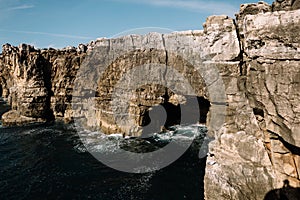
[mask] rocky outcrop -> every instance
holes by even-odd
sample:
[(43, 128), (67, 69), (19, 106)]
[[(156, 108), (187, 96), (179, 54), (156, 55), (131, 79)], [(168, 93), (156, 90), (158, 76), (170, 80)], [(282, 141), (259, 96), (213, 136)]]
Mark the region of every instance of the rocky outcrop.
[(83, 126), (95, 128), (99, 127), (106, 133), (122, 132), (127, 135), (138, 136), (142, 134), (140, 128), (148, 123), (150, 110), (159, 104), (166, 109), (168, 114), (165, 126), (180, 123), (179, 105), (183, 108), (195, 95), (199, 101), (202, 113), (186, 108), (190, 115), (207, 124), (210, 136), (214, 136), (215, 140), (209, 144), (209, 154), (207, 161), (205, 180), (205, 199), (263, 199), (269, 191), (286, 186), (287, 179), (290, 187), (300, 187), (300, 94), (300, 38), (298, 33), (300, 29), (300, 18), (299, 1), (291, 0), (282, 1), (278, 0), (271, 5), (263, 2), (242, 5), (235, 21), (227, 16), (213, 16), (208, 18), (202, 31), (189, 31), (166, 34), (151, 33), (143, 36), (134, 35), (113, 39), (99, 39), (87, 45), (81, 45), (77, 48), (70, 47), (60, 50), (49, 49), (37, 50), (28, 45), (13, 46), (4, 44), (0, 60), (0, 79), (2, 96), (10, 103), (12, 110), (2, 116), (3, 125), (17, 125), (59, 119), (66, 121), (78, 120)]
[[(3, 70), (10, 70), (2, 80), (5, 80), (6, 84), (10, 85), (9, 90), (9, 102), (12, 108), (15, 112), (12, 114), (7, 113), (3, 115), (3, 119), (10, 118), (7, 116), (29, 116), (32, 118), (36, 118), (39, 122), (42, 118), (46, 118), (48, 116), (49, 108), (47, 89), (46, 90), (45, 79), (42, 63), (43, 63), (42, 58), (36, 51), (32, 46), (22, 44), (18, 49), (9, 45), (3, 45), (3, 65), (9, 67)], [(13, 121), (6, 123), (5, 119), (3, 125), (14, 125)], [(8, 88), (4, 88), (4, 94), (7, 94)], [(15, 118), (18, 122), (22, 121), (22, 118)], [(25, 120), (26, 123), (29, 120)]]
[(274, 11), (288, 11), (293, 10), (300, 9), (300, 1), (296, 0), (277, 0), (272, 4), (273, 10)]
[[(224, 85), (234, 84), (229, 77), (230, 73), (237, 73), (239, 66), (238, 58), (240, 53), (238, 38), (233, 19), (226, 16), (219, 16), (208, 20), (211, 26), (205, 26), (204, 31), (190, 31), (166, 34), (151, 33), (142, 37), (137, 35), (114, 39), (102, 39), (93, 43), (93, 47), (88, 55), (77, 77), (84, 77), (76, 83), (81, 86), (74, 89), (76, 100), (78, 96), (78, 112), (74, 111), (77, 119), (82, 114), (82, 110), (86, 110), (83, 124), (89, 127), (99, 126), (108, 133), (123, 132), (127, 135), (141, 135), (139, 128), (146, 123), (151, 106), (160, 105), (169, 109), (166, 126), (171, 125), (181, 120), (173, 116), (171, 108), (176, 109), (178, 102), (189, 101), (190, 97), (195, 96), (201, 99), (205, 99), (211, 101), (211, 109), (218, 111), (218, 104), (225, 102)], [(224, 79), (218, 79), (220, 69), (224, 75)], [(97, 106), (90, 108), (94, 101), (97, 101)], [(191, 119), (190, 123), (196, 123), (199, 119), (199, 115), (197, 120)], [(98, 74), (102, 74), (99, 80), (94, 77)], [(86, 91), (94, 92), (94, 95), (89, 95)], [(193, 116), (191, 108), (189, 116)], [(226, 53), (228, 48), (231, 53)], [(175, 91), (180, 94), (175, 96)], [(120, 122), (124, 125), (117, 126)], [(200, 110), (209, 109), (204, 107)], [(147, 76), (145, 72), (152, 75)], [(203, 112), (202, 116), (208, 114)], [(94, 87), (98, 90), (93, 91)], [(87, 98), (83, 98), (86, 94)]]
[(2, 95), (8, 102), (13, 110), (3, 115), (2, 120), (4, 126), (28, 124), (26, 123), (43, 122), (55, 119), (64, 119), (68, 121), (72, 118), (68, 113), (71, 108), (70, 104), (74, 78), (86, 51), (81, 45), (78, 49), (72, 48), (68, 48), (61, 50), (48, 49), (46, 50), (36, 50), (33, 46), (22, 44), (18, 47), (14, 47), (6, 43), (3, 47), (0, 62), (0, 82), (2, 89)]
[(300, 10), (273, 12), (270, 6), (264, 3), (241, 5), (241, 12), (237, 15), (239, 36), (243, 55), (238, 82), (239, 89), (233, 96), (233, 100), (237, 94), (241, 100), (238, 104), (230, 99), (228, 103), (228, 109), (232, 110), (233, 115), (228, 117), (227, 122), (220, 131), (218, 139), (210, 144), (210, 155), (207, 160), (207, 164), (205, 179), (205, 189), (207, 199), (264, 199), (266, 191), (283, 187), (284, 180), (288, 180), (292, 187), (300, 187), (300, 177), (299, 168), (300, 164), (299, 141), (299, 92), (300, 48), (300, 42), (298, 32), (300, 23), (299, 18)]

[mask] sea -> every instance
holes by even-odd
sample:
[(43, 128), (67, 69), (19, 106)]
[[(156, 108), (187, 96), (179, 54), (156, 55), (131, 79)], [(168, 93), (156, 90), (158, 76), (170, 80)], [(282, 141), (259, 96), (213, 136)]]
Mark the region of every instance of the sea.
[[(0, 199), (4, 200), (35, 199), (86, 199), (109, 200), (180, 200), (184, 199), (195, 200), (204, 200), (203, 178), (204, 180), (206, 158), (199, 158), (199, 150), (207, 131), (206, 127), (194, 125), (176, 126), (167, 133), (156, 133), (150, 138), (124, 138), (118, 135), (108, 136), (103, 134), (95, 140), (95, 132), (84, 130), (79, 132), (75, 125), (56, 122), (51, 123), (18, 127), (3, 128), (0, 124)], [(95, 158), (88, 150), (82, 138), (83, 133), (91, 145), (95, 145), (100, 153), (106, 153), (121, 147), (130, 151), (135, 151), (146, 148), (154, 150), (162, 144), (168, 143), (175, 137), (184, 140), (190, 139), (192, 143), (182, 156), (171, 164), (161, 169), (145, 173), (131, 173), (118, 171), (107, 166)]]

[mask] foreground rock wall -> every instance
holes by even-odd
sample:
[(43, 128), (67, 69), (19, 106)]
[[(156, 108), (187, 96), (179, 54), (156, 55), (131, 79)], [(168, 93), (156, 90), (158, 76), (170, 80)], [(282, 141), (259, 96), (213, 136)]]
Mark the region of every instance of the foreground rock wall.
[[(71, 121), (73, 117), (84, 117), (88, 119), (85, 126), (101, 126), (107, 133), (122, 132), (134, 135), (128, 127), (117, 126), (113, 116), (115, 112), (109, 105), (112, 100), (112, 92), (115, 87), (119, 87), (124, 98), (129, 85), (121, 85), (116, 84), (124, 74), (138, 65), (153, 63), (164, 66), (165, 74), (169, 73), (166, 66), (172, 66), (186, 78), (196, 91), (195, 95), (210, 100), (211, 106), (207, 124), (215, 139), (210, 145), (210, 155), (207, 159), (205, 182), (206, 199), (263, 199), (268, 191), (282, 187), (285, 180), (289, 180), (289, 184), (294, 187), (300, 187), (300, 160), (299, 156), (300, 140), (300, 99), (299, 95), (300, 85), (300, 39), (299, 34), (300, 18), (299, 1), (276, 1), (272, 6), (262, 2), (255, 4), (242, 5), (236, 21), (226, 16), (214, 16), (207, 19), (203, 31), (189, 31), (164, 35), (154, 33), (143, 36), (127, 36), (116, 39), (100, 39), (87, 45), (81, 45), (77, 48), (37, 50), (27, 45), (16, 47), (4, 44), (0, 62), (0, 81), (2, 89), (2, 96), (8, 100), (13, 110), (3, 115), (2, 119), (4, 124), (11, 125), (56, 119)], [(144, 123), (145, 113), (151, 106), (164, 103), (181, 104), (184, 100), (165, 87), (156, 84), (143, 86), (127, 99), (132, 100), (128, 112), (118, 111), (118, 113), (135, 117), (135, 125), (139, 126)], [(87, 63), (89, 70), (97, 73), (104, 72), (105, 78), (99, 82), (85, 81), (81, 83), (88, 90), (79, 90), (73, 99), (89, 93), (94, 94), (76, 105), (79, 109), (71, 105), (75, 77)], [(101, 50), (97, 58), (113, 57), (111, 64), (102, 66), (105, 60), (95, 61), (90, 57), (99, 46)], [(184, 83), (176, 80), (170, 84), (171, 88)], [(224, 102), (216, 102), (224, 90)], [(209, 121), (209, 119), (220, 119), (222, 125), (218, 126), (218, 120)], [(205, 76), (198, 76), (194, 71), (202, 72)], [(162, 76), (159, 82), (165, 81), (167, 76)], [(96, 108), (89, 106), (98, 101)], [(82, 109), (82, 104), (86, 104), (90, 107)], [(226, 109), (225, 116), (222, 110), (222, 105)], [(151, 71), (153, 75), (160, 75), (155, 71)], [(101, 71), (101, 66), (107, 69)], [(88, 80), (95, 80), (92, 76)], [(225, 86), (220, 89), (220, 84)], [(92, 92), (89, 88), (94, 88)]]
[[(243, 56), (241, 62), (240, 75), (238, 79), (239, 92), (233, 95), (228, 107), (233, 112), (232, 116), (227, 114), (229, 120), (224, 125), (220, 131), (218, 139), (210, 144), (210, 152), (212, 156), (208, 156), (205, 180), (206, 199), (264, 199), (266, 192), (274, 188), (281, 188), (284, 184), (284, 180), (288, 180), (291, 187), (300, 187), (300, 166), (299, 141), (300, 137), (299, 116), (299, 100), (300, 41), (299, 37), (300, 23), (299, 19), (300, 10), (284, 9), (289, 11), (272, 12), (272, 7), (264, 3), (241, 5), (241, 11), (237, 16), (239, 34)], [(288, 199), (298, 199), (292, 191), (284, 194)], [(279, 191), (272, 199), (277, 199), (281, 195)], [(238, 104), (233, 100), (237, 98), (241, 100)]]

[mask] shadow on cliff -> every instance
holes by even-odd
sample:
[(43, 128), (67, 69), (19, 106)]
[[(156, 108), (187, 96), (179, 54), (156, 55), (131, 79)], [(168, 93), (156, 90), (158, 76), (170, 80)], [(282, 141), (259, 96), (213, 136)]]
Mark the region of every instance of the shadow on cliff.
[[(0, 85), (0, 121), (1, 119), (3, 114), (8, 111), (10, 110), (10, 104), (9, 106), (5, 100), (4, 100), (2, 96), (3, 92), (2, 85)], [(0, 123), (1, 125), (1, 120)]]
[(55, 119), (53, 111), (51, 108), (51, 97), (55, 95), (54, 94), (52, 90), (52, 79), (51, 81), (52, 75), (52, 65), (47, 59), (42, 56), (40, 57), (41, 61), (42, 65), (43, 65), (42, 70), (43, 68), (43, 78), (45, 86), (48, 92), (47, 98), (46, 101), (47, 106), (46, 110), (47, 110), (45, 117), (47, 120), (48, 121), (54, 121)]
[[(282, 137), (278, 137), (280, 142), (293, 154), (300, 156), (300, 147), (293, 145), (285, 141)], [(299, 198), (300, 200), (300, 195)]]
[(284, 185), (282, 188), (273, 190), (266, 194), (264, 200), (299, 200), (300, 198), (300, 188), (295, 188), (290, 186), (288, 180), (286, 180), (284, 181)]

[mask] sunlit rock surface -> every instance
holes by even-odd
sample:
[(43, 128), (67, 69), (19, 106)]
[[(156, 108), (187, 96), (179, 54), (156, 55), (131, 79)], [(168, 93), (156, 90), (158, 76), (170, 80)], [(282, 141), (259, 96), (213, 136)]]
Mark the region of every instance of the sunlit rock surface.
[[(242, 54), (240, 73), (238, 77), (238, 92), (232, 95), (231, 99), (235, 99), (237, 95), (243, 98), (238, 104), (231, 100), (229, 102), (227, 117), (227, 122), (220, 131), (217, 139), (210, 144), (210, 154), (214, 156), (208, 156), (207, 163), (215, 163), (206, 167), (205, 186), (206, 199), (264, 199), (266, 192), (276, 188), (282, 188), (285, 180), (289, 180), (290, 187), (300, 187), (300, 172), (299, 142), (300, 118), (299, 112), (300, 98), (299, 94), (300, 88), (299, 80), (300, 64), (300, 42), (299, 38), (300, 10), (295, 10), (293, 6), (283, 6), (285, 2), (281, 1), (281, 8), (278, 1), (273, 4), (274, 13), (272, 7), (264, 3), (241, 5), (241, 11), (237, 16), (237, 22)], [(285, 194), (288, 199), (293, 199), (294, 194)]]
[[(235, 20), (225, 16), (212, 16), (204, 23), (204, 31), (189, 31), (166, 34), (151, 33), (143, 36), (134, 35), (113, 39), (99, 39), (88, 44), (59, 50), (51, 49), (37, 50), (28, 45), (12, 46), (8, 44), (4, 45), (0, 59), (0, 73), (1, 95), (11, 106), (11, 110), (2, 116), (2, 123), (8, 126), (55, 120), (69, 121), (85, 118), (83, 125), (87, 127), (99, 127), (108, 134), (121, 132), (125, 135), (138, 136), (142, 133), (138, 128), (148, 123), (149, 111), (152, 106), (161, 105), (168, 108), (173, 117), (168, 119), (169, 126), (177, 122), (176, 111), (178, 105), (184, 105), (189, 99), (189, 95), (194, 95), (210, 102), (209, 112), (206, 121), (210, 136), (214, 136), (215, 140), (209, 144), (209, 154), (207, 161), (205, 180), (205, 199), (263, 199), (269, 191), (282, 187), (287, 179), (291, 187), (300, 187), (300, 39), (300, 9), (298, 0), (278, 0), (271, 5), (263, 2), (243, 5)], [(123, 85), (118, 83), (127, 72), (137, 73), (136, 66), (147, 66), (152, 63), (161, 66), (160, 71), (150, 67), (150, 72), (145, 75), (145, 80), (170, 83), (169, 88), (158, 84), (143, 85), (132, 93), (128, 89), (132, 81), (125, 81)], [(194, 90), (190, 92), (187, 88), (186, 96), (174, 93), (170, 88), (179, 88), (186, 83), (178, 79), (170, 80), (171, 74), (170, 66), (183, 75)], [(124, 125), (120, 126), (116, 121), (115, 113), (125, 116), (131, 116), (137, 129)], [(130, 104), (123, 110), (110, 106), (113, 100), (116, 94), (122, 106), (130, 98)], [(78, 76), (85, 78), (79, 79), (80, 90), (73, 84)], [(103, 75), (99, 79), (95, 78), (99, 72)], [(72, 104), (72, 99), (82, 99)], [(116, 87), (120, 93), (113, 93)], [(222, 105), (226, 112), (221, 112)], [(81, 71), (85, 66), (88, 70)]]

